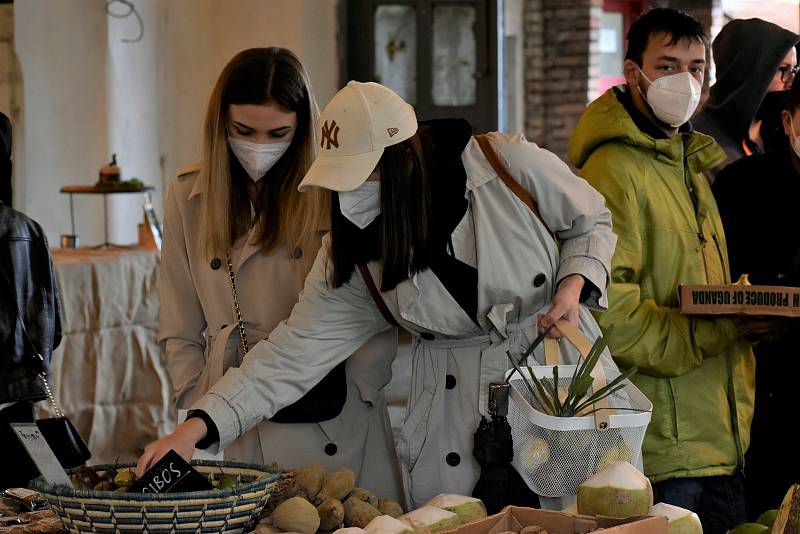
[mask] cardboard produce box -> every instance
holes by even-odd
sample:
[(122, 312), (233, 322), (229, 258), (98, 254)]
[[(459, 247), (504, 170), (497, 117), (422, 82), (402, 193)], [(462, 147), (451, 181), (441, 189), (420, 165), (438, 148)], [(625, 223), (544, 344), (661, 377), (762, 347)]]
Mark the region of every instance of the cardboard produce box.
[(626, 519), (618, 519), (577, 515), (554, 511), (512, 506), (508, 506), (501, 512), (481, 520), (475, 521), (446, 532), (445, 534), (498, 534), (502, 532), (513, 531), (518, 532), (524, 527), (534, 525), (542, 527), (547, 530), (548, 534), (579, 534), (598, 531), (607, 534), (667, 534), (667, 518), (662, 516), (644, 516)]
[(737, 314), (744, 315), (800, 317), (800, 288), (796, 287), (751, 285), (683, 285), (679, 286), (680, 313), (688, 315), (732, 315)]

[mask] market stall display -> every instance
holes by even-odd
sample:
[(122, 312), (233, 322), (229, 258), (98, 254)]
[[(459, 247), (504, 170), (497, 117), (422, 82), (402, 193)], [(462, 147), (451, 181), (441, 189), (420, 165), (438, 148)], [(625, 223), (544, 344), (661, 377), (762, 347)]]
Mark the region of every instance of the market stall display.
[[(148, 532), (173, 532), (178, 530), (240, 533), (250, 531), (261, 513), (273, 489), (281, 478), (281, 471), (262, 466), (230, 462), (192, 461), (194, 468), (209, 479), (221, 481), (224, 477), (235, 477), (236, 483), (226, 487), (203, 491), (161, 494), (149, 493), (132, 493), (124, 491), (90, 490), (48, 484), (40, 478), (33, 482), (33, 488), (44, 496), (62, 520), (68, 532), (142, 532), (145, 526)], [(132, 468), (132, 464), (94, 466), (94, 471), (102, 478), (109, 472), (119, 473)], [(74, 468), (69, 474), (77, 474), (78, 470)]]
[(346, 527), (364, 528), (374, 519), (381, 516), (398, 517), (403, 515), (404, 511), (400, 504), (391, 499), (379, 497), (368, 489), (355, 486), (356, 480), (355, 474), (350, 469), (341, 469), (328, 473), (321, 465), (311, 464), (293, 472), (291, 482), (270, 504), (273, 508), (271, 513), (267, 512), (259, 523), (262, 533), (268, 529), (272, 532), (298, 532), (304, 534), (313, 534), (318, 531), (330, 531)]
[(593, 532), (601, 532), (605, 534), (667, 534), (667, 519), (662, 516), (643, 516), (621, 519), (617, 518), (595, 517), (557, 511), (508, 506), (501, 512), (480, 520), (471, 522), (443, 534), (573, 534)]

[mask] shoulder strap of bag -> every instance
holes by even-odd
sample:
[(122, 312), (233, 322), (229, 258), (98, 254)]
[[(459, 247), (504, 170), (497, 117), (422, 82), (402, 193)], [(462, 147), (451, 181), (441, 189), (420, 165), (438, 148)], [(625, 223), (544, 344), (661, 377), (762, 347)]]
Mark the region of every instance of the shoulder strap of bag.
[(365, 282), (371, 296), (385, 320), (390, 324), (395, 327), (401, 328), (399, 324), (389, 310), (375, 283), (373, 278), (366, 264), (358, 264), (358, 268)]
[(538, 218), (554, 241), (558, 242), (555, 236), (546, 223), (542, 216), (537, 203), (532, 194), (523, 187), (510, 173), (502, 163), (494, 149), (492, 147), (486, 134), (475, 135), (475, 138), (488, 162), (489, 162), (501, 180), (523, 203), (527, 205), (534, 215)]
[[(17, 322), (21, 329), (24, 338), (33, 354), (44, 364), (44, 359), (40, 352), (36, 347), (29, 335), (25, 326), (23, 319), (22, 311), (16, 297), (13, 285), (10, 278), (4, 269), (0, 268), (0, 271), (9, 288), (9, 293), (13, 296), (16, 309), (17, 309)], [(38, 372), (38, 375), (42, 381), (47, 396), (57, 418), (58, 417), (63, 417), (64, 413), (56, 402), (48, 381), (46, 371)]]

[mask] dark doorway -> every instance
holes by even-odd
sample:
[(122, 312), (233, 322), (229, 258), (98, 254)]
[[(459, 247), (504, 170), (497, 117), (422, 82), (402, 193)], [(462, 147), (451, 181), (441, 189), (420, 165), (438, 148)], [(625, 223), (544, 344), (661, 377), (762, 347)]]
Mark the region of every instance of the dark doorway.
[(497, 0), (341, 0), (342, 80), (376, 81), (390, 87), (413, 105), (420, 120), (449, 117), (463, 117), (470, 121), (475, 131), (489, 131), (497, 129), (498, 113)]

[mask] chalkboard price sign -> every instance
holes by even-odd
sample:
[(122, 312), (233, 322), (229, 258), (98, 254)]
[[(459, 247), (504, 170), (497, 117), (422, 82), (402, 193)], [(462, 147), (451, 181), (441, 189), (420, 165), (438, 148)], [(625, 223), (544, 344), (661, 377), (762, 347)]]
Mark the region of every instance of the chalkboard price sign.
[(128, 490), (132, 493), (170, 493), (200, 491), (214, 489), (208, 479), (199, 473), (172, 449), (158, 462), (146, 472)]

